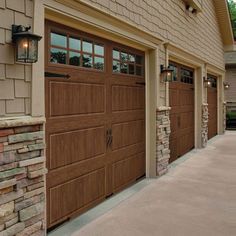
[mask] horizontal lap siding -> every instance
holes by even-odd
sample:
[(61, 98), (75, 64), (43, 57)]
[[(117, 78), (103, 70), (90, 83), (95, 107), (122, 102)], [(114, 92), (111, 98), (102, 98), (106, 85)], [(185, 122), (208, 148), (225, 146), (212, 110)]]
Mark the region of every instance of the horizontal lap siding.
[(186, 13), (184, 2), (181, 0), (168, 0), (164, 1), (160, 0), (154, 0), (150, 1), (144, 0), (86, 0), (85, 2), (90, 4), (118, 17), (119, 18), (135, 25), (141, 29), (148, 31), (156, 36), (169, 41), (184, 50), (216, 66), (220, 67), (224, 67), (223, 50), (223, 45), (218, 24), (213, 0), (202, 1), (202, 11), (196, 15)]
[(230, 88), (226, 90), (225, 91), (225, 97), (227, 102), (236, 102), (236, 91), (235, 93), (236, 89), (236, 70), (235, 68), (233, 69), (227, 69), (226, 74), (226, 81), (230, 84)]

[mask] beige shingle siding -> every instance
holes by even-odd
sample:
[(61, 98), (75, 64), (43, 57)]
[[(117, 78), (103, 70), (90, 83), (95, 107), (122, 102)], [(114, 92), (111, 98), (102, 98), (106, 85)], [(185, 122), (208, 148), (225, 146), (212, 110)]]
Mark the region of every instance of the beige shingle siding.
[(11, 24), (21, 24), (27, 26), (32, 25), (33, 5), (33, 1), (29, 0), (0, 0), (0, 68), (0, 117), (11, 116), (28, 115), (31, 109), (30, 106), (31, 74), (31, 66), (28, 66), (20, 64), (15, 64), (14, 57), (14, 52), (13, 48), (11, 44)]
[(232, 69), (227, 69), (226, 74), (226, 81), (230, 84), (230, 88), (227, 90), (225, 90), (225, 100), (228, 102), (236, 102), (236, 68)]
[(109, 14), (115, 15), (115, 16), (135, 25), (141, 29), (147, 30), (157, 36), (171, 42), (180, 48), (202, 59), (211, 64), (222, 68), (224, 67), (223, 50), (223, 45), (218, 24), (213, 0), (208, 0), (202, 1), (202, 12), (196, 15), (189, 14), (185, 10), (185, 6), (183, 0), (105, 0), (86, 0), (85, 2), (104, 10)]

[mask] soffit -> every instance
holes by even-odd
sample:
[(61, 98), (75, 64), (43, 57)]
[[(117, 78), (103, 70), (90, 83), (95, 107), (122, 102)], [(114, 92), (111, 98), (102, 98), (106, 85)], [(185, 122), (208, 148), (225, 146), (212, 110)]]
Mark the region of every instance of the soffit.
[(234, 42), (233, 34), (232, 29), (230, 17), (228, 9), (227, 0), (214, 0), (215, 10), (216, 8), (216, 13), (218, 20), (221, 33), (224, 45), (232, 45)]

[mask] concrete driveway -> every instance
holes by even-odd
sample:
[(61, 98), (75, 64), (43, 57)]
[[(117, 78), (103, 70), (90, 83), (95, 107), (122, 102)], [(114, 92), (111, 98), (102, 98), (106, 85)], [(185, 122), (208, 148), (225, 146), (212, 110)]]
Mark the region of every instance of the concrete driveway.
[(165, 236), (236, 236), (236, 132), (231, 131), (222, 136), (218, 136), (210, 141), (206, 149), (199, 150), (195, 150), (185, 156), (173, 164), (168, 174), (160, 178), (151, 180), (140, 190), (127, 198), (81, 228), (76, 230), (76, 222), (74, 222), (74, 230), (64, 235), (83, 236), (146, 236), (150, 235)]

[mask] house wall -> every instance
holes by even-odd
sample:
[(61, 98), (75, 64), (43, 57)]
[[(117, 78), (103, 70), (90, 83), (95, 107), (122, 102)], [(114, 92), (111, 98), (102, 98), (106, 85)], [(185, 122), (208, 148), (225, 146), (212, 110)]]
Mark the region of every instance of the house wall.
[(225, 90), (225, 98), (226, 102), (233, 102), (235, 107), (236, 103), (236, 68), (227, 68), (226, 73), (226, 83), (227, 81), (230, 85), (229, 89)]
[(196, 15), (186, 12), (184, 2), (181, 0), (172, 0), (160, 1), (154, 0), (150, 1), (144, 0), (143, 1), (137, 0), (118, 0), (114, 1), (104, 0), (81, 0), (85, 3), (98, 8), (104, 11), (128, 22), (143, 30), (147, 31), (158, 37), (163, 39), (180, 48), (217, 67), (224, 68), (224, 55), (222, 39), (220, 33), (213, 0), (199, 1), (202, 2), (202, 12)]

